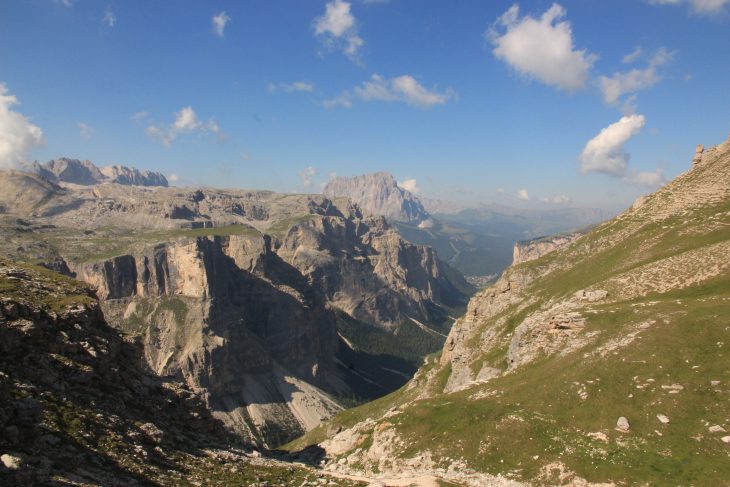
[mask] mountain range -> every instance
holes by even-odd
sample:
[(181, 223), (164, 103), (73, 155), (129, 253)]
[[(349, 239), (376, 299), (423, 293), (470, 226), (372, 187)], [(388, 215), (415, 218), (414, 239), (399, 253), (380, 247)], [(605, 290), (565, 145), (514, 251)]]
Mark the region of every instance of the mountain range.
[(277, 445), (307, 431), (345, 406), (372, 399), (398, 388), (412, 375), (425, 355), (438, 349), (472, 291), (461, 275), (439, 260), (433, 249), (405, 242), (383, 217), (368, 216), (346, 199), (331, 200), (318, 195), (288, 195), (262, 191), (146, 187), (106, 182), (102, 184), (56, 183), (30, 172), (0, 172), (2, 252), (14, 260), (35, 263), (90, 283), (95, 288), (107, 321), (122, 332), (140, 337), (148, 367), (161, 376), (174, 376), (202, 394), (211, 413), (235, 433), (252, 444)]

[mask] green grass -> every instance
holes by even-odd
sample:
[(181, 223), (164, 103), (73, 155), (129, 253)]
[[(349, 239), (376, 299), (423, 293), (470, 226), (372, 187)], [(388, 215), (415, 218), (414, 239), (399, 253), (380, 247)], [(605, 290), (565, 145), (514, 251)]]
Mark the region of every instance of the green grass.
[(292, 226), (322, 217), (318, 215), (312, 214), (303, 214), (301, 215), (297, 215), (279, 220), (275, 222), (267, 229), (267, 233), (276, 238), (283, 238)]
[[(447, 467), (451, 459), (463, 459), (472, 469), (547, 484), (559, 483), (556, 474), (541, 470), (557, 461), (591, 482), (615, 482), (621, 485), (728, 485), (730, 470), (727, 446), (719, 440), (723, 434), (709, 434), (708, 426), (718, 424), (730, 431), (730, 292), (730, 271), (718, 276), (693, 286), (621, 301), (610, 293), (607, 302), (592, 303), (581, 336), (596, 334), (594, 339), (571, 353), (538, 356), (534, 361), (485, 384), (447, 395), (442, 392), (451, 368), (429, 363), (431, 378), (424, 386), (434, 391), (427, 399), (412, 402), (413, 394), (391, 396), (336, 417), (333, 423), (346, 428), (367, 417), (377, 418), (398, 403), (404, 412), (388, 419), (402, 441), (395, 454), (404, 459), (429, 450), (439, 466)], [(471, 371), (476, 372), (485, 364), (505, 369), (510, 335), (531, 314), (585, 287), (602, 288), (606, 280), (635, 268), (729, 240), (730, 205), (722, 203), (650, 224), (623, 219), (602, 225), (570, 247), (510, 269), (508, 273), (531, 273), (539, 277), (521, 291), (530, 300), (512, 305), (471, 330), (466, 346), (477, 349), (480, 337), (488, 327), (500, 326), (492, 347), (476, 352)], [(620, 415), (629, 418), (631, 431), (623, 434), (614, 429)], [(601, 346), (624, 339), (623, 345), (600, 354)], [(674, 395), (662, 387), (680, 383), (684, 388)], [(332, 431), (329, 424), (319, 428), (320, 439)], [(658, 413), (670, 417), (669, 425), (658, 421)], [(626, 338), (640, 329), (633, 342)], [(719, 386), (711, 386), (711, 380), (721, 381)]]

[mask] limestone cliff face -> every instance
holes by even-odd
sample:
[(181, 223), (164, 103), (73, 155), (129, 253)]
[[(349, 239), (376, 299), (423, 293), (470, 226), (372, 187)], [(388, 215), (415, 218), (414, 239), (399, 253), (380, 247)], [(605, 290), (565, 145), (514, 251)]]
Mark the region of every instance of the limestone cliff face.
[(456, 273), (449, 273), (430, 247), (414, 245), (406, 241), (382, 218), (361, 218), (355, 217), (324, 217), (312, 219), (294, 226), (288, 232), (277, 251), (287, 262), (296, 267), (331, 304), (359, 320), (388, 329), (394, 329), (411, 318), (427, 322), (433, 319), (434, 307), (443, 306), (455, 307), (463, 304), (468, 284)]
[(381, 216), (398, 221), (419, 222), (428, 219), (428, 213), (415, 195), (409, 191), (399, 187), (391, 174), (382, 172), (357, 176), (352, 178), (336, 177), (329, 181), (323, 190), (323, 194), (329, 198), (346, 197), (358, 205), (368, 214)]
[(537, 259), (548, 253), (563, 247), (569, 245), (582, 235), (581, 233), (574, 233), (566, 235), (560, 235), (550, 236), (524, 241), (516, 242), (513, 251), (513, 260), (512, 265), (516, 265), (525, 262)]
[(127, 332), (142, 332), (148, 364), (159, 374), (180, 376), (192, 387), (204, 393), (210, 409), (232, 429), (252, 441), (262, 440), (273, 445), (311, 428), (341, 408), (318, 385), (337, 396), (351, 393), (344, 382), (344, 372), (333, 362), (338, 345), (334, 319), (321, 300), (306, 287), (306, 281), (272, 252), (266, 239), (231, 236), (193, 239), (161, 245), (140, 254), (120, 256), (103, 262), (83, 266), (78, 270), (79, 276), (96, 286), (110, 321)]

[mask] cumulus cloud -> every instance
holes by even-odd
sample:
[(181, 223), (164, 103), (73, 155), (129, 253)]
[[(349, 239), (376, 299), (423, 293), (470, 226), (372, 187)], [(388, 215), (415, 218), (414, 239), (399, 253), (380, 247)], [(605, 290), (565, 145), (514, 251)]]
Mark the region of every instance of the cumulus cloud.
[(348, 108), (352, 106), (353, 97), (366, 101), (373, 101), (402, 102), (422, 108), (428, 108), (435, 105), (443, 104), (456, 99), (456, 93), (450, 88), (442, 92), (427, 89), (413, 77), (409, 75), (403, 75), (389, 79), (385, 78), (378, 74), (373, 74), (370, 79), (355, 87), (342, 93), (337, 97), (323, 102), (326, 108), (341, 106)]
[(270, 83), (267, 85), (267, 89), (270, 93), (281, 92), (289, 93), (296, 92), (313, 92), (315, 87), (313, 83), (302, 81), (297, 81), (290, 83)]
[(538, 18), (527, 15), (520, 17), (519, 6), (515, 4), (503, 14), (487, 32), (486, 36), (494, 46), (493, 53), (495, 57), (507, 63), (522, 75), (536, 79), (548, 85), (569, 91), (574, 91), (584, 87), (588, 78), (589, 72), (597, 56), (574, 47), (570, 22), (559, 20), (566, 16), (566, 9), (555, 3)]
[(31, 123), (27, 117), (18, 112), (11, 110), (12, 106), (19, 105), (17, 98), (8, 93), (8, 89), (4, 83), (0, 83), (0, 169), (10, 169), (25, 161), (28, 151), (34, 147), (42, 146), (44, 142), (41, 128)]
[(179, 177), (177, 174), (173, 173), (172, 173), (167, 176), (168, 181), (173, 183), (179, 181)]
[(600, 172), (620, 177), (625, 175), (628, 162), (630, 155), (624, 151), (624, 145), (630, 138), (639, 133), (645, 124), (645, 116), (635, 114), (623, 117), (618, 121), (601, 130), (601, 132), (587, 143), (580, 156), (582, 174), (593, 172)]
[(691, 12), (702, 15), (710, 15), (722, 13), (726, 6), (726, 5), (730, 4), (730, 0), (648, 0), (648, 3), (658, 5), (676, 5), (687, 4), (689, 7)]
[[(607, 104), (616, 104), (622, 96), (651, 88), (662, 79), (659, 69), (673, 59), (674, 53), (661, 48), (652, 57), (644, 69), (634, 69), (627, 72), (617, 72), (610, 76), (601, 76), (598, 81), (604, 100)], [(625, 62), (627, 57), (633, 59), (635, 51), (624, 57)]]
[(359, 50), (364, 45), (364, 41), (359, 35), (357, 22), (351, 11), (351, 3), (341, 0), (334, 0), (326, 4), (325, 9), (325, 13), (321, 16), (314, 19), (314, 26), (315, 34), (327, 47), (341, 49), (352, 61), (359, 62)]
[(223, 37), (225, 28), (227, 24), (231, 19), (226, 13), (225, 11), (221, 11), (212, 17), (211, 22), (212, 22), (213, 30), (219, 37)]
[(111, 7), (107, 7), (102, 18), (102, 22), (111, 28), (115, 25), (117, 18), (113, 11), (112, 12)]
[(78, 122), (77, 124), (79, 129), (79, 134), (82, 139), (86, 140), (90, 140), (93, 134), (93, 129), (88, 125), (82, 122)]
[(417, 179), (410, 178), (398, 183), (397, 182), (398, 186), (412, 193), (416, 194), (420, 192), (420, 189), (417, 184)]
[(527, 189), (520, 189), (517, 194), (517, 197), (521, 200), (525, 201), (529, 201), (530, 199), (529, 193), (528, 193)]
[(622, 117), (619, 121), (601, 130), (599, 134), (587, 143), (580, 156), (582, 175), (591, 172), (598, 172), (621, 178), (628, 183), (640, 186), (655, 188), (663, 185), (668, 181), (662, 170), (658, 168), (654, 171), (640, 171), (634, 170), (628, 171), (627, 167), (630, 155), (624, 151), (624, 145), (630, 138), (639, 133), (645, 124), (645, 117), (635, 114)]
[(199, 120), (195, 111), (191, 106), (181, 108), (175, 115), (175, 119), (171, 125), (158, 125), (149, 120), (148, 112), (139, 112), (132, 116), (133, 120), (139, 122), (147, 120), (148, 124), (146, 130), (147, 135), (153, 139), (159, 141), (164, 145), (169, 147), (176, 138), (181, 134), (196, 132), (203, 135), (211, 133), (217, 135), (219, 141), (226, 141), (227, 135), (223, 133), (215, 119), (211, 118), (206, 122)]
[(304, 188), (309, 188), (312, 184), (312, 179), (318, 174), (318, 170), (312, 166), (307, 166), (299, 172), (299, 176), (301, 183)]
[(195, 112), (191, 106), (181, 108), (183, 109), (176, 113), (176, 117), (173, 126), (174, 130), (178, 132), (188, 132), (194, 130), (200, 125)]

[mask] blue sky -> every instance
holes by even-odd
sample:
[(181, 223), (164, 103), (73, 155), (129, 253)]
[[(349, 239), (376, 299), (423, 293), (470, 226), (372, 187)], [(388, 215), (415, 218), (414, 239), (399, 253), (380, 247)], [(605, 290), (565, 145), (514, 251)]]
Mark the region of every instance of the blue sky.
[(386, 169), (424, 195), (466, 202), (489, 201), (547, 207), (558, 205), (620, 207), (688, 168), (696, 143), (717, 144), (728, 136), (730, 121), (730, 0), (581, 0), (513, 2), (465, 0), (202, 1), (0, 0), (0, 138), (0, 165), (66, 156), (93, 160), (97, 165), (125, 164), (177, 176), (176, 184), (275, 189), (279, 191), (316, 192), (332, 173), (345, 176)]

